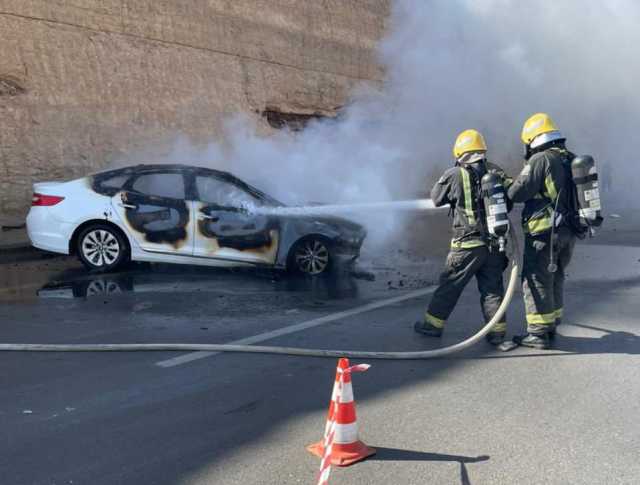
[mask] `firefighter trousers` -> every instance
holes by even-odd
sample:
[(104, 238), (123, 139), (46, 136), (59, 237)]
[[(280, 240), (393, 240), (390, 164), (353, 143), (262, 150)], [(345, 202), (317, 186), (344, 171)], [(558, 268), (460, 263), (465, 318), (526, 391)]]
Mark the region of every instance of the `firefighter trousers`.
[[(435, 292), (425, 315), (425, 322), (437, 328), (443, 328), (447, 320), (454, 309), (465, 287), (472, 277), (476, 276), (482, 310), (485, 323), (489, 322), (496, 313), (502, 301), (504, 294), (503, 273), (508, 265), (508, 258), (496, 248), (491, 249), (486, 246), (465, 249), (451, 249), (447, 257), (445, 269), (441, 275), (439, 285)], [(506, 333), (506, 316), (493, 327), (492, 333)]]
[(560, 227), (554, 235), (553, 248), (553, 263), (558, 266), (555, 273), (549, 271), (549, 265), (552, 261), (550, 249), (551, 237), (551, 232), (538, 236), (526, 235), (524, 253), (522, 275), (522, 281), (528, 333), (536, 335), (540, 335), (553, 331), (560, 322), (563, 316), (563, 298), (565, 275), (565, 271), (571, 260), (576, 239), (572, 232), (567, 227)]

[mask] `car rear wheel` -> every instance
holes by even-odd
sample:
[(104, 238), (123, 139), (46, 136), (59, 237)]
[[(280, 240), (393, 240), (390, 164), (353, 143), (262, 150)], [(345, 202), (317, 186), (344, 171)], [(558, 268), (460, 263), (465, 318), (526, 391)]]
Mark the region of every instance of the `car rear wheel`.
[(293, 270), (299, 273), (310, 275), (320, 275), (329, 271), (333, 262), (331, 247), (327, 240), (319, 238), (311, 237), (303, 240), (297, 243), (292, 252), (290, 263)]
[(95, 224), (84, 229), (78, 237), (77, 251), (80, 259), (87, 268), (96, 272), (107, 272), (115, 269), (126, 261), (128, 257), (128, 246), (125, 240), (119, 231), (108, 225), (102, 224)]

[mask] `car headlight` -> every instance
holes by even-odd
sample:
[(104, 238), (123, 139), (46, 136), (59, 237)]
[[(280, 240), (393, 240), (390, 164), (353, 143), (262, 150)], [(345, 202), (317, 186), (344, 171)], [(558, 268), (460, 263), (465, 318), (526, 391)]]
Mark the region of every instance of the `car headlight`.
[(360, 243), (361, 239), (359, 236), (355, 235), (347, 235), (349, 236), (344, 236), (341, 238), (344, 244), (348, 245), (349, 246), (358, 246)]

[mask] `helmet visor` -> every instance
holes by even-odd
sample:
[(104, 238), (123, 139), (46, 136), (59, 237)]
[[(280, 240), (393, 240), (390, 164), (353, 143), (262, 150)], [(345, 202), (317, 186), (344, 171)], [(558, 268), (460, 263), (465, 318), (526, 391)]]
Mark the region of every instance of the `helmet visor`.
[(477, 151), (473, 152), (469, 152), (464, 154), (458, 158), (458, 162), (464, 164), (470, 164), (478, 162), (484, 160), (486, 157), (486, 152), (482, 151)]
[(560, 131), (555, 130), (557, 131), (553, 131), (541, 134), (534, 138), (530, 144), (530, 148), (534, 149), (538, 147), (553, 141), (560, 140), (564, 140), (565, 138)]

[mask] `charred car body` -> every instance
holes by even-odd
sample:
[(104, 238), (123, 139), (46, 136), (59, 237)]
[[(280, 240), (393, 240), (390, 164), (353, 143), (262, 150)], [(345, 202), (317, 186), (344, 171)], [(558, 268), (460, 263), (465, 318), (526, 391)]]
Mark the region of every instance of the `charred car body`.
[(96, 271), (110, 271), (128, 260), (219, 266), (260, 265), (312, 274), (323, 273), (339, 262), (352, 261), (357, 258), (366, 233), (362, 226), (343, 218), (281, 215), (277, 211), (260, 212), (260, 208), (276, 209), (284, 205), (229, 173), (187, 165), (150, 165), (146, 164), (112, 170), (64, 183), (54, 182), (34, 184), (33, 204), (27, 219), (27, 229), (33, 245), (41, 249), (67, 254), (75, 253), (89, 269)]

